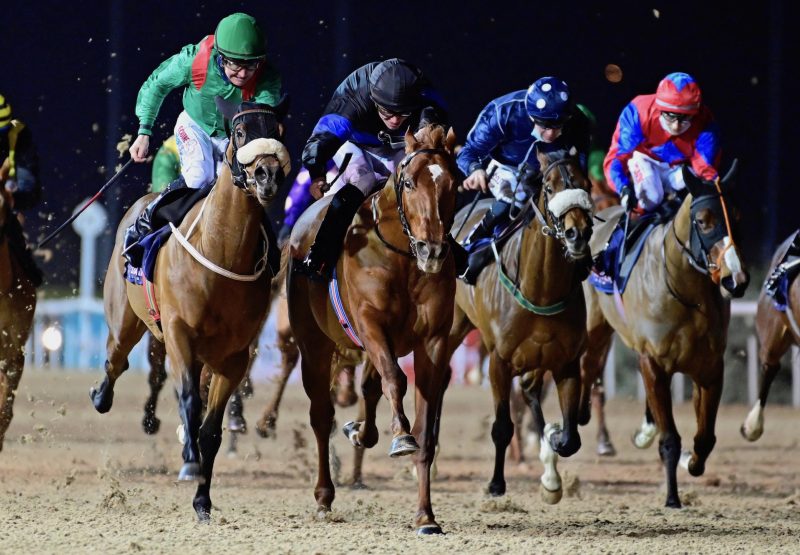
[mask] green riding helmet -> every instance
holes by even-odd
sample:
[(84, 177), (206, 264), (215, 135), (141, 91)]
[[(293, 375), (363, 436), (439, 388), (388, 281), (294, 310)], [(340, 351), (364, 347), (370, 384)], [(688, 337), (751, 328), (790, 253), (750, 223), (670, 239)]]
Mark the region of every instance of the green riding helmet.
[(253, 60), (266, 57), (264, 34), (253, 17), (243, 13), (234, 13), (222, 19), (215, 30), (215, 48), (225, 57), (238, 60)]

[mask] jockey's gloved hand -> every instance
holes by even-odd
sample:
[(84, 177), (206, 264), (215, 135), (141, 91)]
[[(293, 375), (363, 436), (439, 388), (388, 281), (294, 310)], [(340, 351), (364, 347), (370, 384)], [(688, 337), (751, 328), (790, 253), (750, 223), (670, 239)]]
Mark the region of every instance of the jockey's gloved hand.
[(638, 200), (632, 187), (628, 185), (629, 186), (624, 186), (620, 192), (621, 204), (626, 212), (630, 212), (635, 208), (638, 203)]

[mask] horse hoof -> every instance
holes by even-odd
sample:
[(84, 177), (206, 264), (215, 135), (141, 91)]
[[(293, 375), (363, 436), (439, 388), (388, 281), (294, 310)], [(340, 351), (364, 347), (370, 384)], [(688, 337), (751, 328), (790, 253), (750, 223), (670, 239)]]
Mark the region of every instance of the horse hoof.
[(439, 525), (433, 524), (421, 525), (417, 530), (417, 535), (419, 536), (432, 535), (443, 534), (442, 530)]
[(745, 423), (740, 428), (740, 432), (743, 438), (750, 442), (754, 442), (758, 440), (762, 436), (763, 430), (755, 430), (748, 432)]
[(350, 485), (350, 489), (353, 490), (366, 490), (370, 489), (368, 485), (366, 485), (363, 481), (359, 479), (360, 480), (354, 480)]
[(633, 435), (631, 439), (634, 446), (639, 449), (646, 449), (651, 446), (657, 434), (657, 428), (653, 425), (647, 425), (636, 431)]
[(184, 463), (178, 475), (178, 481), (182, 482), (187, 481), (197, 482), (199, 484), (205, 484), (205, 479), (201, 473), (200, 463)]
[(247, 424), (245, 419), (241, 416), (230, 416), (228, 422), (227, 430), (233, 433), (245, 434), (247, 431)]
[(114, 390), (109, 388), (106, 378), (97, 389), (93, 387), (90, 390), (90, 397), (97, 412), (103, 414), (109, 412), (113, 404)]
[(353, 421), (347, 421), (341, 430), (351, 443), (356, 447), (363, 447), (363, 445), (360, 441), (358, 437), (359, 432), (363, 423), (359, 422)]
[(256, 423), (255, 429), (258, 436), (262, 438), (269, 438), (276, 439), (275, 425), (270, 425), (267, 421), (261, 420)]
[(598, 443), (597, 448), (597, 455), (604, 457), (612, 457), (616, 455), (616, 451), (614, 445), (609, 441), (603, 441)]
[(186, 438), (185, 429), (183, 425), (184, 424), (179, 424), (176, 429), (176, 432), (177, 438), (180, 444), (184, 446)]
[(409, 434), (398, 436), (393, 439), (389, 453), (390, 457), (398, 457), (412, 454), (420, 449), (419, 445), (413, 436)]
[(486, 492), (489, 496), (494, 497), (500, 497), (506, 494), (506, 487), (505, 483), (497, 483), (489, 482)]
[(193, 507), (195, 510), (198, 518), (198, 522), (206, 524), (210, 524), (210, 514), (211, 506), (210, 501), (201, 500), (193, 502)]
[(316, 519), (322, 521), (327, 520), (328, 516), (331, 511), (331, 509), (327, 507), (322, 506), (318, 506), (315, 515)]
[(665, 505), (666, 508), (678, 509), (682, 508), (682, 506), (680, 500), (676, 498), (677, 499), (667, 499), (667, 501)]
[(558, 490), (552, 491), (549, 490), (542, 485), (540, 489), (542, 499), (546, 504), (553, 505), (558, 504), (562, 498), (563, 494), (563, 488), (559, 488)]
[(143, 419), (142, 424), (144, 432), (148, 435), (152, 435), (157, 434), (160, 429), (161, 420), (153, 415), (146, 415)]

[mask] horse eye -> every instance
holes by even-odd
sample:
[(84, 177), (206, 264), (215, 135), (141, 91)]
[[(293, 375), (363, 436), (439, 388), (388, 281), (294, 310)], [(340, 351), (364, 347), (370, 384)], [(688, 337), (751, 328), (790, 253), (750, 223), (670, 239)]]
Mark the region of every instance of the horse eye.
[(405, 179), (403, 184), (405, 188), (412, 189), (414, 184), (411, 179)]
[(545, 190), (548, 195), (552, 195), (553, 194), (553, 190), (552, 186), (548, 185), (545, 188)]

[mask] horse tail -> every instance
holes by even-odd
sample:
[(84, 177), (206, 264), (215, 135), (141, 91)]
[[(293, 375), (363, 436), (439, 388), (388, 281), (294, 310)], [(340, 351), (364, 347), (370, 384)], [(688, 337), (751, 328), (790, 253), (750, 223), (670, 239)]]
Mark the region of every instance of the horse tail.
[(289, 241), (286, 241), (281, 250), (281, 261), (278, 273), (272, 278), (271, 285), (271, 290), (273, 295), (277, 294), (283, 287), (287, 271), (289, 256)]

